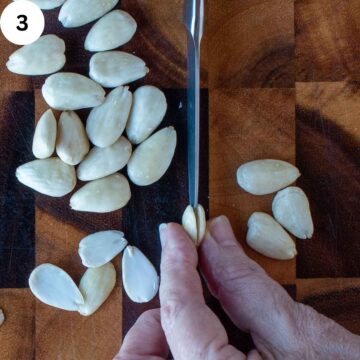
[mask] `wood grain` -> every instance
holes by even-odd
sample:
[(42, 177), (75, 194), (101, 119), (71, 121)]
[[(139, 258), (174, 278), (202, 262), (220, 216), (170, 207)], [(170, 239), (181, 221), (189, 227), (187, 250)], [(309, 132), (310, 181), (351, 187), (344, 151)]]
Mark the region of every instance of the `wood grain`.
[(359, 277), (360, 269), (358, 259), (360, 255), (360, 245), (358, 240), (360, 229), (359, 217), (360, 213), (359, 199), (360, 195), (359, 126), (359, 113), (360, 88), (358, 83), (347, 84), (343, 83), (330, 84), (326, 83), (310, 84), (297, 84), (296, 92), (297, 96), (297, 163), (303, 175), (299, 180), (299, 184), (309, 196), (315, 224), (315, 232), (312, 241), (298, 241), (299, 254), (297, 263), (298, 269), (297, 274), (299, 278), (328, 277)]
[(17, 359), (26, 360), (31, 360), (35, 357), (34, 335), (35, 311), (35, 301), (29, 289), (0, 289), (0, 306), (3, 310), (5, 317), (5, 321), (0, 328), (1, 354), (1, 360), (13, 360)]
[[(230, 218), (240, 243), (244, 244), (247, 218), (254, 211), (270, 212), (272, 195), (256, 197), (246, 193), (236, 184), (236, 170), (241, 163), (260, 158), (277, 158), (296, 163), (303, 175), (297, 183), (309, 196), (315, 223), (314, 239), (297, 242), (299, 254), (296, 260), (283, 262), (268, 259), (245, 247), (245, 251), (265, 268), (271, 276), (282, 283), (291, 295), (333, 318), (354, 332), (359, 333), (359, 308), (358, 304), (360, 269), (359, 220), (359, 138), (360, 95), (359, 82), (360, 6), (358, 0), (230, 0), (224, 1), (206, 0), (206, 21), (202, 57), (202, 186), (202, 202), (210, 205), (210, 216), (225, 214)], [(9, 73), (5, 67), (6, 60), (15, 48), (0, 35), (0, 205), (0, 307), (4, 309), (8, 321), (0, 329), (0, 342), (5, 349), (5, 360), (56, 359), (76, 360), (91, 359), (107, 360), (112, 358), (120, 346), (121, 339), (140, 313), (147, 308), (158, 306), (158, 299), (144, 306), (132, 303), (123, 295), (120, 281), (109, 299), (99, 311), (89, 318), (48, 307), (33, 298), (26, 286), (29, 273), (36, 264), (49, 261), (62, 267), (78, 282), (85, 270), (77, 254), (78, 240), (92, 232), (111, 228), (125, 230), (130, 242), (140, 247), (158, 267), (161, 253), (157, 232), (158, 223), (165, 221), (179, 221), (187, 199), (185, 107), (186, 65), (186, 35), (182, 22), (182, 0), (122, 0), (117, 7), (129, 11), (138, 22), (138, 30), (133, 40), (121, 49), (142, 57), (151, 69), (147, 77), (130, 85), (131, 92), (143, 84), (154, 84), (165, 90), (170, 105), (164, 124), (176, 126), (179, 134), (179, 143), (175, 161), (166, 176), (156, 186), (139, 189), (133, 185), (133, 201), (122, 211), (99, 215), (75, 212), (69, 210), (69, 197), (54, 199), (33, 193), (14, 179), (16, 166), (32, 159), (31, 142), (35, 122), (47, 108), (39, 92), (45, 77), (25, 77)], [(92, 54), (83, 49), (84, 39), (92, 24), (76, 29), (64, 29), (57, 20), (59, 9), (46, 12), (46, 33), (55, 33), (66, 40), (68, 61), (63, 70), (88, 74), (88, 62)], [(224, 314), (218, 303), (206, 293), (207, 302), (225, 324), (231, 342), (247, 352), (253, 346), (250, 337), (239, 332)], [(85, 121), (88, 111), (79, 111), (80, 117)], [(0, 0), (0, 10), (10, 1)], [(119, 267), (120, 258), (113, 261)]]
[(292, 0), (247, 0), (243, 1), (233, 0), (222, 1), (214, 0), (209, 0), (208, 15), (207, 43), (209, 55), (208, 63), (209, 73), (209, 85), (211, 89), (220, 87), (236, 89), (241, 88), (274, 87), (293, 87), (295, 78), (293, 61), (294, 43), (294, 5)]
[(359, 56), (360, 46), (359, 42), (360, 34), (360, 25), (359, 21), (360, 11), (360, 3), (356, 0), (295, 0), (295, 23), (296, 45), (295, 57), (296, 67), (296, 81), (339, 81), (347, 79), (352, 80), (360, 80), (360, 65)]
[(263, 266), (271, 276), (285, 284), (293, 284), (295, 279), (295, 261), (277, 261), (266, 258), (248, 248), (244, 243), (247, 221), (250, 215), (255, 211), (271, 212), (271, 203), (273, 195), (261, 196), (255, 196), (247, 193), (239, 187), (236, 181), (236, 170), (244, 162), (261, 158), (277, 158), (292, 162), (295, 162), (295, 124), (294, 120), (295, 100), (295, 92), (291, 89), (243, 89), (237, 90), (219, 89), (210, 91), (210, 181), (210, 217), (225, 214), (229, 217), (239, 241), (245, 246), (246, 252)]
[(349, 330), (360, 335), (360, 312), (359, 301), (358, 301), (360, 293), (360, 282), (359, 278), (326, 278), (322, 279), (301, 279), (296, 281), (297, 287), (297, 300), (314, 307), (318, 311), (334, 320)]

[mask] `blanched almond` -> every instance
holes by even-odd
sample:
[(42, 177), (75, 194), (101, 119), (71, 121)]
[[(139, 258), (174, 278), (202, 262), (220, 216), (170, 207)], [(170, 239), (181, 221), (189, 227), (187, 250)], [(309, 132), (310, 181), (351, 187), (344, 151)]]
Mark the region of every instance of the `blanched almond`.
[(90, 182), (85, 185), (76, 192), (73, 195), (70, 200), (70, 205), (73, 210), (101, 213), (111, 212), (122, 208), (127, 204), (131, 197), (131, 193), (129, 184), (126, 178), (121, 174), (115, 174), (107, 177)]
[(137, 248), (133, 246), (127, 246), (124, 252), (122, 263), (122, 271), (123, 285), (126, 292), (130, 299), (135, 302), (140, 303), (148, 302), (154, 298), (158, 291), (159, 285), (159, 277), (154, 267), (144, 254)]
[(85, 181), (95, 180), (112, 174), (120, 170), (125, 167), (129, 160), (132, 152), (132, 147), (129, 141), (124, 137), (120, 137), (120, 139), (112, 145), (106, 148), (93, 147), (83, 161), (82, 161), (77, 169), (77, 175), (80, 180)]
[(167, 127), (157, 132), (142, 143), (136, 148), (131, 157), (127, 167), (129, 179), (135, 184), (140, 186), (144, 186), (152, 184), (160, 179), (165, 173), (169, 167), (173, 158), (177, 141), (177, 135), (175, 129), (172, 127)]
[(182, 225), (185, 230), (190, 237), (196, 245), (198, 236), (197, 222), (196, 217), (194, 209), (191, 205), (188, 205), (185, 210), (182, 217)]
[(67, 0), (62, 7), (59, 14), (59, 20), (63, 26), (68, 28), (77, 27), (84, 25), (93, 21), (101, 17), (111, 10), (117, 4), (119, 0)]
[[(29, 1), (33, 2), (38, 5), (41, 9), (46, 10), (48, 10), (53, 9), (62, 5), (66, 0), (31, 0)], [(12, 0), (15, 1), (19, 1), (17, 0)]]
[(65, 50), (65, 44), (63, 40), (57, 36), (52, 34), (42, 36), (37, 40), (31, 44), (23, 46), (11, 54), (7, 63), (6, 64), (8, 70), (14, 73), (25, 75), (44, 75), (53, 73), (61, 69), (65, 65), (66, 59), (64, 54)]
[(89, 76), (104, 87), (111, 88), (127, 84), (143, 77), (150, 71), (143, 60), (136, 56), (122, 51), (108, 51), (106, 52), (100, 52), (93, 55), (90, 60), (90, 69)]
[(0, 309), (0, 326), (4, 323), (5, 319), (5, 317), (2, 309)]
[(127, 136), (133, 144), (138, 144), (142, 142), (159, 126), (165, 115), (167, 108), (167, 102), (164, 93), (159, 89), (153, 86), (146, 85), (139, 88), (134, 92), (133, 106), (132, 107), (130, 117), (126, 127)]
[(60, 72), (49, 76), (46, 80), (42, 88), (42, 93), (45, 100), (52, 108), (60, 110), (75, 110), (97, 106), (103, 103), (105, 99), (105, 91), (101, 86), (92, 80), (80, 74)]
[(110, 261), (122, 251), (126, 247), (128, 243), (124, 236), (123, 232), (112, 230), (108, 230), (106, 231), (102, 231), (91, 234), (82, 239), (79, 245), (79, 254), (82, 260), (83, 265), (90, 268), (102, 266), (103, 265)]
[(36, 297), (45, 304), (65, 310), (72, 311), (77, 311), (84, 302), (84, 298), (76, 285), (69, 275), (63, 269), (51, 264), (42, 264), (34, 269), (30, 275), (29, 282), (30, 289), (34, 295)]
[(82, 294), (84, 299), (84, 303), (79, 307), (79, 313), (84, 316), (88, 316), (92, 314), (104, 303), (111, 293), (115, 286), (116, 282), (116, 272), (113, 264), (110, 262), (100, 267), (94, 268), (89, 268), (85, 273), (82, 278), (80, 282), (79, 289)]
[(76, 165), (80, 163), (84, 157), (89, 151), (89, 142), (82, 122), (76, 113), (72, 111), (66, 111), (62, 112), (58, 123), (58, 132), (56, 146), (56, 151), (61, 160), (70, 165)]
[(57, 123), (54, 115), (51, 109), (48, 109), (41, 117), (38, 122), (36, 126), (33, 140), (32, 149), (33, 153), (36, 158), (43, 159), (50, 157), (53, 153), (55, 149), (56, 138), (57, 132)]
[(310, 208), (309, 202), (304, 192), (299, 187), (289, 187), (280, 191), (279, 191), (273, 199), (272, 208), (275, 219), (286, 229), (295, 236), (302, 239), (311, 238), (313, 234), (314, 228)]
[(206, 216), (205, 211), (202, 205), (198, 204), (195, 210), (196, 211), (196, 215), (198, 232), (198, 236), (196, 245), (199, 246), (204, 238), (206, 233)]
[(260, 212), (255, 212), (250, 217), (248, 221), (248, 230), (246, 238), (247, 244), (252, 248), (262, 254), (271, 258), (282, 260), (292, 259), (297, 253), (295, 243), (283, 228), (268, 214)]
[(300, 176), (300, 172), (296, 167), (289, 163), (281, 160), (265, 159), (263, 160), (255, 160), (241, 165), (237, 171), (237, 180), (239, 185), (245, 190), (255, 195), (262, 195), (271, 193), (279, 190), (291, 184)]
[(76, 184), (76, 175), (74, 167), (65, 163), (58, 158), (48, 158), (50, 159), (39, 160), (35, 160), (28, 163), (24, 164), (17, 168), (16, 172), (16, 176), (21, 183), (43, 194), (55, 197), (61, 197), (71, 192), (74, 188)]
[(190, 205), (188, 205), (183, 214), (182, 221), (182, 225), (195, 244), (195, 246), (199, 246), (205, 235), (206, 229), (206, 217), (204, 209), (202, 205), (198, 204), (195, 209)]
[(132, 16), (126, 12), (121, 10), (114, 10), (105, 15), (93, 25), (86, 38), (85, 43), (85, 49), (91, 51), (105, 51), (114, 49), (130, 41), (136, 31), (137, 27), (136, 22)]
[(132, 93), (127, 89), (129, 88), (120, 86), (112, 91), (108, 94), (104, 103), (92, 109), (87, 119), (86, 130), (90, 140), (93, 144), (99, 147), (107, 147), (115, 143), (123, 133), (130, 111), (132, 103)]

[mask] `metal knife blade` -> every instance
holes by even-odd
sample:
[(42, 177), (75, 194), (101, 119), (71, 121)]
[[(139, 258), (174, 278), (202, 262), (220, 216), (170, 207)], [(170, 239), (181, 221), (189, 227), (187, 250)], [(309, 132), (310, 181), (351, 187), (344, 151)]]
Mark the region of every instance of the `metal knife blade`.
[(204, 13), (204, 0), (185, 0), (184, 19), (184, 23), (187, 30), (187, 35), (188, 39), (187, 44), (188, 51), (187, 60), (187, 80), (188, 84), (187, 97), (187, 110), (188, 160), (188, 175), (189, 203), (195, 208), (198, 204), (199, 182), (199, 164), (200, 142), (200, 46), (203, 33)]

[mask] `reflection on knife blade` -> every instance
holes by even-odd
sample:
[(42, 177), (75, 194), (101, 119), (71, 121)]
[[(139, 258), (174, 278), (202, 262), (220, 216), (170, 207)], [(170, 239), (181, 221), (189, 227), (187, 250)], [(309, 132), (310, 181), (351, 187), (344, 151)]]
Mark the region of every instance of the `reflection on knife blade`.
[(187, 100), (188, 148), (188, 171), (189, 201), (192, 206), (196, 207), (198, 203), (199, 179), (199, 152), (200, 130), (200, 45), (203, 33), (204, 9), (204, 0), (185, 0), (184, 21), (188, 35), (188, 81)]

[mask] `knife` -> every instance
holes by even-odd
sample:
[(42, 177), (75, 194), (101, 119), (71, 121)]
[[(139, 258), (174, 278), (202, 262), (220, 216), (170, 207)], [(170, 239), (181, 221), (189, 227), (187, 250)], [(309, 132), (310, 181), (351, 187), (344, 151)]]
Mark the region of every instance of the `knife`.
[(188, 142), (187, 146), (188, 154), (188, 177), (189, 203), (195, 208), (198, 204), (199, 182), (199, 169), (200, 135), (200, 46), (203, 33), (204, 13), (204, 0), (185, 0), (184, 18), (184, 22), (187, 32), (187, 48), (188, 52), (187, 59), (187, 83), (188, 87), (187, 94), (187, 130)]

